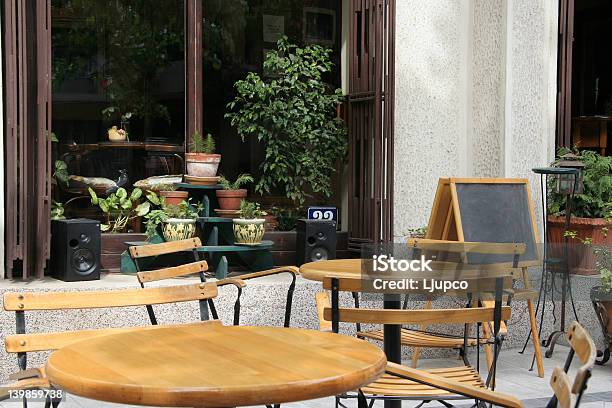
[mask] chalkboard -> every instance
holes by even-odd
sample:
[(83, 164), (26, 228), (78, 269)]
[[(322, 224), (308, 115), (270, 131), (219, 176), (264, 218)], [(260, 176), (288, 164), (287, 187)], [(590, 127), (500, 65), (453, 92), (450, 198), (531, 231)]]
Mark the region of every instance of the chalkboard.
[[(460, 223), (464, 242), (522, 243), (526, 244), (526, 251), (520, 258), (520, 264), (531, 261), (539, 262), (539, 256), (532, 216), (532, 209), (528, 192), (528, 183), (462, 183), (455, 180), (456, 195), (458, 204)], [(506, 255), (488, 255), (470, 254), (469, 262), (485, 263), (512, 262), (512, 256)]]

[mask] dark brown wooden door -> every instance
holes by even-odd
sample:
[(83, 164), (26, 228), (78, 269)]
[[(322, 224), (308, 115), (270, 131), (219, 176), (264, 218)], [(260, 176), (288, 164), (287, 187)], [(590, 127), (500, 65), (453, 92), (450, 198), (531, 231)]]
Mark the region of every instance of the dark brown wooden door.
[(349, 136), (349, 164), (350, 168), (349, 191), (349, 248), (357, 251), (363, 243), (384, 242), (391, 241), (393, 234), (393, 144), (394, 110), (394, 70), (395, 0), (350, 0), (349, 81), (348, 110)]
[(556, 146), (571, 146), (571, 138), (572, 80), (573, 39), (574, 35), (574, 0), (559, 0), (558, 46), (557, 109)]
[(14, 270), (19, 269), (22, 277), (42, 277), (49, 254), (50, 230), (50, 174), (51, 170), (50, 107), (51, 90), (50, 85), (50, 0), (8, 0), (4, 2), (3, 27), (5, 87), (5, 144), (4, 151), (5, 173), (5, 268), (7, 278), (18, 277)]

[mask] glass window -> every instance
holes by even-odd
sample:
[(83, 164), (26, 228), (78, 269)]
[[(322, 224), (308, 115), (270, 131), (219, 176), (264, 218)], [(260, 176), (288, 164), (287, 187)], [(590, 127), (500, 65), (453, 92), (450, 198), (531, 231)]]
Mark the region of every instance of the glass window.
[(263, 61), (267, 51), (275, 48), (277, 40), (283, 35), (288, 36), (289, 41), (300, 46), (316, 43), (332, 48), (334, 69), (327, 82), (340, 88), (340, 49), (342, 2), (335, 0), (203, 0), (204, 25), (203, 30), (203, 80), (204, 88), (203, 103), (205, 132), (213, 134), (217, 142), (217, 151), (223, 155), (219, 172), (230, 177), (235, 177), (242, 172), (248, 172), (256, 176), (260, 174), (259, 167), (264, 158), (264, 150), (257, 141), (249, 140), (243, 143), (225, 118), (226, 106), (235, 96), (234, 83), (245, 78), (248, 72), (263, 73)]
[(86, 192), (86, 186), (94, 183), (97, 191), (105, 191), (107, 183), (112, 189), (113, 183), (129, 187), (138, 180), (154, 175), (182, 173), (182, 154), (184, 150), (185, 108), (184, 29), (184, 2), (175, 0), (114, 0), (52, 0), (52, 128), (58, 142), (54, 143), (54, 157), (66, 164), (70, 180), (69, 184), (57, 183), (61, 202)]

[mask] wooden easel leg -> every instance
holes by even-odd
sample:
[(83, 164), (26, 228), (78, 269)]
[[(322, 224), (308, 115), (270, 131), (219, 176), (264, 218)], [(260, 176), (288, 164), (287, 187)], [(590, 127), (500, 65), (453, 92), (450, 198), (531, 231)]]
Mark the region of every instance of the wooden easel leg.
[[(484, 348), (487, 364), (487, 370), (490, 370), (492, 366), (493, 362), (493, 351), (490, 344), (486, 344), (485, 343)], [(490, 328), (490, 323), (488, 322), (483, 322), (482, 326), (483, 336), (484, 338), (488, 339), (492, 338), (491, 337), (492, 330)], [(479, 352), (479, 347), (477, 347), (477, 352)]]
[(527, 305), (529, 314), (531, 330), (533, 343), (538, 372), (538, 377), (543, 378), (544, 376), (544, 371), (540, 341), (536, 322), (536, 318), (532, 299), (527, 299)]

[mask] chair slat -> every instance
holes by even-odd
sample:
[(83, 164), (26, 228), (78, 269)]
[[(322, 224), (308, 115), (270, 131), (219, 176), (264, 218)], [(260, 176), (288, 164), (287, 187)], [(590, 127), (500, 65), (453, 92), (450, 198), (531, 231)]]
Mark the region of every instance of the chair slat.
[(551, 376), (550, 383), (552, 390), (553, 388), (554, 393), (557, 398), (558, 403), (561, 408), (574, 408), (575, 397), (571, 391), (570, 381), (568, 375), (559, 367), (555, 367)]
[[(480, 307), (476, 308), (448, 309), (393, 310), (389, 309), (369, 309), (339, 308), (339, 322), (356, 323), (389, 324), (422, 324), (429, 325), (450, 323), (450, 324), (486, 322), (494, 320), (494, 308), (490, 307)], [(501, 309), (501, 320), (509, 320), (511, 313), (511, 308), (504, 305)], [(332, 321), (332, 308), (324, 308), (324, 316), (325, 320)]]
[[(159, 328), (161, 326), (147, 326), (143, 327), (131, 327), (102, 329), (82, 330), (63, 332), (40, 333), (12, 335), (5, 338), (5, 348), (8, 353), (33, 352), (52, 350), (56, 350), (77, 342), (104, 335), (117, 334), (137, 330), (146, 330)], [(220, 320), (210, 320), (208, 321), (197, 322), (181, 325), (172, 325), (178, 328), (187, 326), (202, 325), (221, 325)]]
[(156, 270), (137, 272), (137, 277), (140, 283), (147, 283), (193, 274), (208, 271), (208, 266), (206, 261), (199, 261), (174, 267), (170, 267)]
[(213, 283), (198, 283), (189, 285), (108, 291), (51, 292), (38, 292), (8, 293), (4, 294), (4, 309), (9, 311), (79, 309), (138, 306), (211, 299), (217, 296), (217, 286)]
[(155, 256), (173, 253), (188, 250), (192, 250), (203, 246), (199, 237), (192, 238), (183, 240), (172, 241), (156, 244), (150, 244), (138, 246), (133, 246), (129, 247), (129, 251), (132, 258), (139, 258), (151, 256)]
[(407, 241), (408, 246), (418, 249), (457, 253), (469, 253), (507, 255), (521, 255), (525, 253), (527, 246), (523, 243), (501, 243), (479, 242), (463, 242), (440, 240), (421, 238), (412, 238)]

